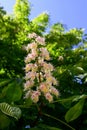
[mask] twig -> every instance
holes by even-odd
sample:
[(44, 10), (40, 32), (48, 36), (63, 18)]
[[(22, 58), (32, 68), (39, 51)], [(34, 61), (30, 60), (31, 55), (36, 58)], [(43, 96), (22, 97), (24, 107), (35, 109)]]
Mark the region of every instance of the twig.
[(44, 113), (42, 113), (43, 115), (51, 118), (60, 122), (68, 127), (72, 130), (74, 130), (76, 129), (70, 126), (70, 125), (59, 119), (51, 115)]

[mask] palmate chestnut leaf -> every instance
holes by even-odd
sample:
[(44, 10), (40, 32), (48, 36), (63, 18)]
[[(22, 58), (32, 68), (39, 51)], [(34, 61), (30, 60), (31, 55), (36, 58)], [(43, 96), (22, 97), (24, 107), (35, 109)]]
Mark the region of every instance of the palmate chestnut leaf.
[(13, 117), (18, 120), (20, 118), (21, 114), (21, 112), (20, 108), (16, 107), (14, 107), (10, 105), (7, 103), (0, 103), (0, 109), (3, 113), (12, 117)]

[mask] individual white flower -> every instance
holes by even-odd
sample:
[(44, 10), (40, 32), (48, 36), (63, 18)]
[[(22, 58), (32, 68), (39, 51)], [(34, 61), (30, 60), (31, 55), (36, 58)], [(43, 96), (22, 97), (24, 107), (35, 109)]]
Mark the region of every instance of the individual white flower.
[(49, 64), (45, 62), (44, 61), (42, 65), (45, 73), (49, 73), (49, 72), (53, 71), (54, 68), (53, 67), (49, 62)]
[(53, 100), (53, 97), (49, 92), (45, 94), (45, 98), (50, 102), (54, 101)]
[(31, 94), (31, 91), (27, 91), (24, 98), (29, 98)]
[(36, 63), (32, 65), (32, 72), (36, 72), (38, 69), (38, 67)]
[(46, 82), (45, 84), (44, 82), (40, 84), (39, 88), (41, 92), (45, 93), (49, 92), (49, 88), (47, 87)]
[(26, 73), (25, 80), (30, 80), (28, 79), (34, 80), (36, 76), (36, 72), (29, 71), (31, 72)]
[(45, 45), (45, 38), (43, 38), (39, 36), (34, 40), (37, 40), (35, 41), (41, 45)]
[(25, 68), (25, 72), (27, 72), (32, 69), (33, 64), (31, 63), (27, 64), (26, 64)]
[(58, 61), (63, 61), (64, 60), (63, 56), (59, 56)]
[(50, 92), (57, 97), (59, 96), (59, 92), (56, 88), (52, 87), (51, 86)]
[(38, 55), (36, 51), (33, 51), (33, 53), (29, 53), (27, 56), (26, 58), (25, 56), (25, 63), (28, 63), (32, 61), (33, 60), (35, 60)]
[(24, 91), (28, 90), (34, 85), (34, 81), (32, 80), (27, 80), (25, 84), (24, 85)]
[(28, 37), (28, 38), (32, 39), (30, 38), (36, 38), (37, 36), (37, 34), (35, 33), (31, 33), (33, 34), (29, 34)]
[(43, 48), (40, 48), (41, 53), (41, 57), (42, 57), (46, 60), (50, 60), (49, 52), (48, 52), (46, 48), (42, 47)]
[(35, 49), (37, 49), (37, 44), (35, 42), (31, 42), (33, 43), (28, 44), (26, 48), (27, 52), (28, 52), (33, 49), (37, 50)]
[(37, 89), (37, 91), (33, 91), (31, 95), (31, 98), (34, 103), (37, 103), (39, 100), (40, 93)]
[(54, 78), (56, 77), (53, 77), (52, 80), (53, 85), (58, 85), (58, 81)]

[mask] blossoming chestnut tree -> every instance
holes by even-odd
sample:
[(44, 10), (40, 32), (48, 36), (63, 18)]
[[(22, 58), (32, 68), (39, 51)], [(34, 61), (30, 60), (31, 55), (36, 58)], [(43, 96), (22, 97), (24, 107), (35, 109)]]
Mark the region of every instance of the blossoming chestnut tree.
[(24, 76), (25, 80), (24, 87), (25, 94), (25, 98), (31, 98), (31, 100), (35, 103), (39, 102), (41, 98), (42, 99), (49, 101), (47, 102), (52, 102), (54, 97), (58, 97), (59, 95), (59, 91), (54, 87), (58, 84), (56, 79), (54, 78), (56, 77), (53, 77), (52, 73), (54, 69), (53, 65), (47, 62), (51, 59), (50, 58), (49, 53), (45, 46), (45, 39), (43, 37), (39, 36), (35, 33), (33, 33), (28, 35), (29, 39), (31, 39), (31, 43), (30, 43), (26, 46), (27, 56), (25, 58), (25, 78)]

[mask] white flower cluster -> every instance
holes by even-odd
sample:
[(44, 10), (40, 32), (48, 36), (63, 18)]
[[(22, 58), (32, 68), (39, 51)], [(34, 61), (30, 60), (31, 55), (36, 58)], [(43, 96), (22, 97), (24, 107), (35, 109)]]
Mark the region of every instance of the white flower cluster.
[(49, 53), (45, 47), (45, 39), (39, 36), (35, 33), (31, 33), (33, 34), (29, 34), (29, 38), (33, 39), (31, 43), (27, 45), (26, 50), (28, 54), (26, 58), (25, 56), (25, 62), (26, 66), (25, 67), (25, 79), (26, 81), (24, 85), (25, 97), (25, 98), (29, 98), (30, 97), (33, 102), (36, 103), (39, 101), (40, 97), (40, 96), (44, 96), (46, 100), (49, 100), (47, 101), (52, 102), (54, 96), (58, 97), (59, 95), (59, 94), (58, 90), (53, 86), (57, 85), (57, 80), (52, 76), (52, 72), (54, 69), (54, 68), (51, 64), (46, 62), (46, 61), (50, 60), (50, 58)]

